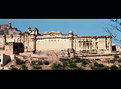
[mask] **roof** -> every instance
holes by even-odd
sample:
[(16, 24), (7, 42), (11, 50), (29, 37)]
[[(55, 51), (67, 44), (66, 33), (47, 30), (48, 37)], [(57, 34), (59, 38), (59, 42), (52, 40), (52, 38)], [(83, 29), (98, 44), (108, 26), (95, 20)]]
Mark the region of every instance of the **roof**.
[(79, 36), (77, 37), (84, 38), (82, 37), (86, 38), (91, 37), (104, 38), (112, 38), (112, 36), (102, 36), (90, 35), (85, 35), (87, 36), (83, 35), (85, 36)]

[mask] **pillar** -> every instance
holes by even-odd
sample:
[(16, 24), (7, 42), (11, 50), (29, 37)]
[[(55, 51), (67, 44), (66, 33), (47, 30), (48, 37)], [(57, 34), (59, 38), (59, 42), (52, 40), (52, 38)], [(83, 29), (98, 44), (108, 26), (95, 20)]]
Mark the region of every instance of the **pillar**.
[(112, 38), (113, 37), (109, 38), (109, 51), (111, 54), (112, 50)]
[(74, 54), (73, 43), (74, 45), (73, 40), (74, 40), (73, 36), (73, 32), (71, 30), (69, 33), (69, 38), (70, 46), (69, 51), (69, 55), (72, 59), (74, 56)]
[(6, 35), (3, 35), (3, 45), (4, 45), (3, 49), (5, 49), (6, 39)]
[(28, 51), (27, 46), (27, 37), (25, 33), (24, 38), (24, 51), (27, 52)]
[(35, 53), (36, 49), (36, 36), (34, 35), (32, 35), (32, 39), (33, 47), (33, 53)]

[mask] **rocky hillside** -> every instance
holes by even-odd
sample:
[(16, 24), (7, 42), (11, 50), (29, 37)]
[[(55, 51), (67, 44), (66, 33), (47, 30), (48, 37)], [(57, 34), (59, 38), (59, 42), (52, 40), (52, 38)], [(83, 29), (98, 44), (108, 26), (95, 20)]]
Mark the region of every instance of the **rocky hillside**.
[(1, 30), (0, 28), (0, 35), (6, 34), (7, 35), (16, 34), (20, 34), (22, 32), (16, 29), (9, 29)]
[(16, 28), (12, 27), (10, 22), (9, 24), (5, 25), (0, 25), (0, 35), (6, 34), (7, 35), (15, 34), (16, 35), (21, 33), (21, 31)]

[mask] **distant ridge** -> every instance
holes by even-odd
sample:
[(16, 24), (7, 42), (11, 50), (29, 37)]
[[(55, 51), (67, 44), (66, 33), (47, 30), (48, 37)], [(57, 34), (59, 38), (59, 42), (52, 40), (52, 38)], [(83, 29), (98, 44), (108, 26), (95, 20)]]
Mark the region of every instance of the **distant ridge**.
[(16, 28), (15, 28), (11, 26), (11, 22), (8, 23), (10, 24), (0, 25), (0, 35), (5, 35), (3, 34), (8, 35), (12, 35), (10, 34), (14, 35), (17, 35), (21, 33), (21, 31)]

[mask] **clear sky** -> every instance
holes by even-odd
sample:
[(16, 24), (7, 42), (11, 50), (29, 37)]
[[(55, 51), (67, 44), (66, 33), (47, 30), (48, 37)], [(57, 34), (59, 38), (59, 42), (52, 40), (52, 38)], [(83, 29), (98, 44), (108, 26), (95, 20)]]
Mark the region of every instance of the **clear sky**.
[(28, 26), (30, 26), (33, 30), (35, 26), (36, 27), (37, 27), (39, 31), (39, 33), (43, 34), (46, 31), (61, 31), (63, 33), (67, 33), (71, 30), (75, 33), (73, 34), (82, 35), (109, 35), (105, 30), (106, 26), (107, 28), (111, 22), (110, 23), (110, 19), (0, 19), (0, 23), (1, 25), (4, 24), (9, 24), (7, 23), (11, 22), (13, 27), (17, 28), (23, 32), (27, 31)]

